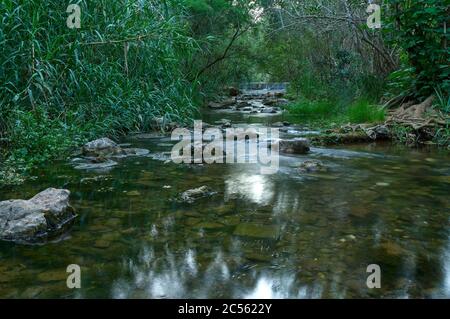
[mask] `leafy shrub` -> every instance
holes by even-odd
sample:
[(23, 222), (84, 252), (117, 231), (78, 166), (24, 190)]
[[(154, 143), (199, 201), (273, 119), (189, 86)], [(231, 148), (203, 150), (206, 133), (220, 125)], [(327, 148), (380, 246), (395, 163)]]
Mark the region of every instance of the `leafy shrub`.
[[(434, 88), (439, 86), (446, 92), (450, 92), (450, 66), (448, 62), (449, 56), (447, 45), (450, 35), (446, 30), (446, 22), (448, 22), (449, 10), (448, 0), (387, 0), (388, 22), (385, 29), (389, 40), (394, 44), (400, 46), (407, 58), (407, 62), (410, 67), (395, 73), (394, 77), (398, 79), (402, 78), (402, 81), (397, 83), (404, 83), (403, 79), (408, 76), (409, 83), (416, 97), (426, 97), (434, 93)], [(413, 75), (409, 77), (408, 72)]]

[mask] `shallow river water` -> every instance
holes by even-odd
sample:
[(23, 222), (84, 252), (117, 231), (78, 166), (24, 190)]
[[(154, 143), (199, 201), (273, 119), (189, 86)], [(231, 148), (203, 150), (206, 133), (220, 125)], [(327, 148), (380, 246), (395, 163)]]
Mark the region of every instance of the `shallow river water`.
[[(313, 149), (309, 155), (281, 156), (279, 173), (271, 175), (262, 175), (257, 164), (176, 165), (164, 162), (164, 152), (170, 151), (172, 142), (168, 138), (138, 139), (130, 137), (122, 142), (151, 150), (150, 156), (122, 159), (118, 166), (107, 172), (77, 171), (66, 160), (37, 170), (38, 178), (21, 186), (0, 191), (0, 199), (27, 198), (48, 187), (68, 188), (71, 192), (71, 203), (78, 213), (75, 225), (63, 239), (41, 246), (29, 246), (0, 242), (0, 298), (7, 298), (222, 298), (367, 298), (450, 297), (450, 151), (433, 149), (413, 149), (387, 144), (377, 144)], [(205, 185), (217, 191), (216, 195), (188, 204), (171, 201), (179, 192)], [(326, 173), (300, 175), (293, 166), (297, 163), (309, 158), (321, 160), (329, 169)], [(66, 266), (77, 263), (82, 269), (82, 289), (69, 290), (66, 286)], [(366, 284), (367, 268), (371, 263), (381, 266), (381, 289), (369, 289)], [(281, 120), (276, 117), (233, 116), (234, 122), (266, 123)], [(232, 115), (224, 113), (205, 115), (208, 122)], [(302, 135), (301, 129), (289, 133)]]

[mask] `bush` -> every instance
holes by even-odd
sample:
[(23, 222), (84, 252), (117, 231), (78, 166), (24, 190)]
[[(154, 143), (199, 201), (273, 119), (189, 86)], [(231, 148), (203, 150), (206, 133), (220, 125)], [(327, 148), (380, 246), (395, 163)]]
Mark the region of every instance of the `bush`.
[(414, 90), (414, 96), (418, 98), (428, 97), (429, 95), (433, 94), (436, 87), (441, 87), (445, 92), (450, 92), (450, 67), (448, 61), (448, 52), (447, 43), (450, 36), (446, 29), (446, 22), (448, 21), (449, 11), (448, 1), (442, 0), (389, 0), (386, 4), (389, 13), (385, 30), (387, 37), (395, 46), (399, 45), (402, 49), (402, 54), (409, 67), (397, 72), (394, 75), (395, 78), (407, 76), (410, 88)]

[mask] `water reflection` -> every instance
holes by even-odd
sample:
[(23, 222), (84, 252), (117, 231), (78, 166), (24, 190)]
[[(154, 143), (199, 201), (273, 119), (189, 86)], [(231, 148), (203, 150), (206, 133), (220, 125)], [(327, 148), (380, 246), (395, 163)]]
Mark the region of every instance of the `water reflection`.
[[(230, 282), (230, 272), (221, 251), (217, 252), (211, 263), (199, 265), (197, 254), (194, 249), (189, 249), (183, 254), (177, 254), (171, 251), (166, 246), (164, 256), (156, 256), (152, 247), (145, 247), (142, 250), (137, 261), (130, 259), (125, 260), (122, 264), (123, 277), (119, 278), (113, 283), (112, 290), (112, 298), (205, 298), (218, 293), (217, 287), (223, 284)], [(201, 273), (199, 267), (203, 268)]]
[(227, 201), (237, 197), (245, 199), (260, 205), (268, 205), (272, 200), (274, 196), (274, 184), (267, 175), (253, 175), (255, 174), (237, 172), (229, 175), (225, 181), (225, 200)]

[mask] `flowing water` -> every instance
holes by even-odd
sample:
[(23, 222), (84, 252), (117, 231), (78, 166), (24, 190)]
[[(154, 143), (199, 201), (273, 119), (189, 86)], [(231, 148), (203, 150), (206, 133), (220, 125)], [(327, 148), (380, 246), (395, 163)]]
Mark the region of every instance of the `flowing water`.
[[(36, 171), (38, 178), (19, 187), (2, 190), (0, 199), (27, 198), (48, 187), (68, 188), (71, 192), (71, 203), (78, 213), (76, 224), (63, 239), (41, 246), (29, 246), (0, 242), (0, 298), (7, 298), (185, 298), (361, 298), (450, 297), (450, 155), (448, 151), (433, 149), (412, 149), (386, 144), (379, 144), (313, 149), (309, 155), (281, 156), (279, 173), (271, 175), (261, 175), (257, 164), (176, 165), (164, 161), (173, 143), (167, 138), (136, 139), (131, 137), (122, 142), (151, 150), (151, 156), (122, 159), (111, 171), (93, 172), (76, 170), (66, 161), (46, 166)], [(218, 194), (189, 204), (172, 201), (179, 193), (203, 185), (211, 186)], [(236, 122), (257, 124), (281, 120), (276, 117), (213, 113), (204, 116), (209, 123), (226, 116)], [(329, 169), (327, 173), (298, 174), (295, 164), (309, 158), (321, 160)], [(82, 288), (71, 290), (66, 287), (66, 267), (70, 264), (81, 265)], [(366, 284), (367, 268), (371, 263), (381, 266), (381, 289), (369, 289)], [(311, 128), (299, 127), (286, 133), (295, 136), (314, 132)]]

